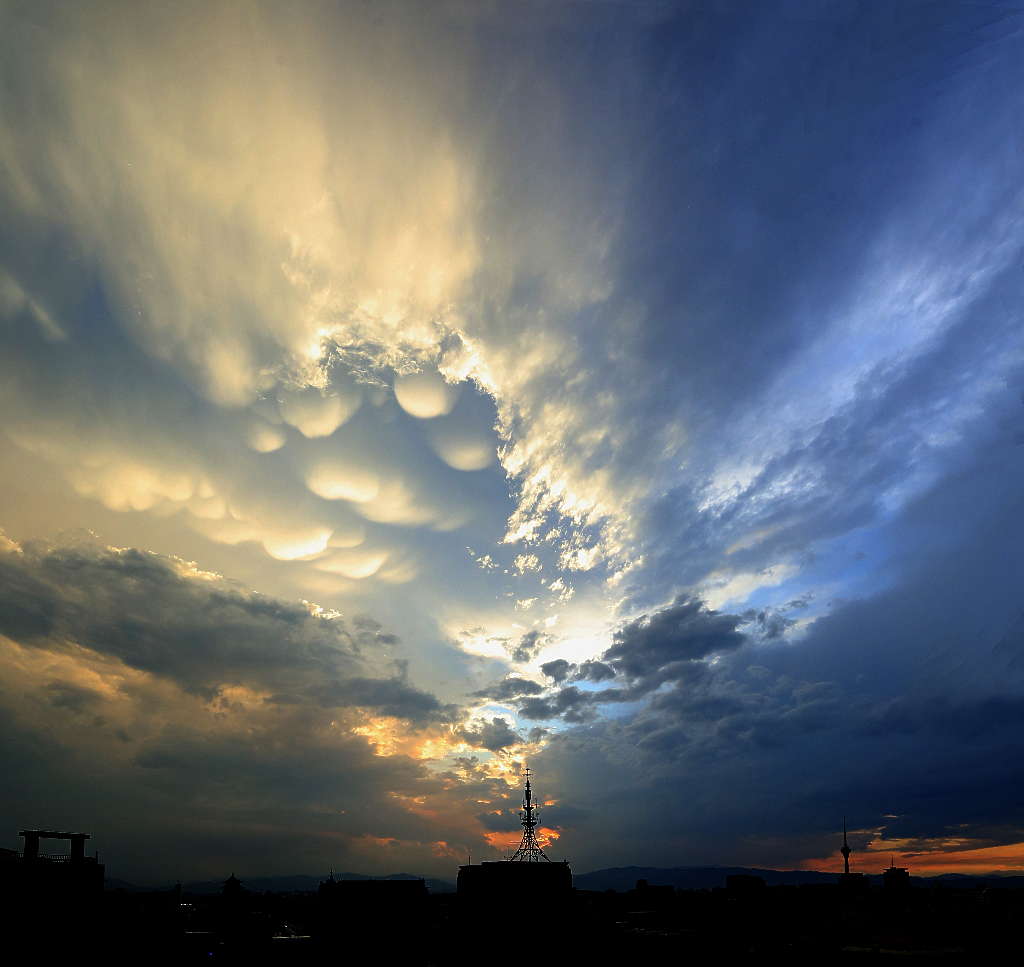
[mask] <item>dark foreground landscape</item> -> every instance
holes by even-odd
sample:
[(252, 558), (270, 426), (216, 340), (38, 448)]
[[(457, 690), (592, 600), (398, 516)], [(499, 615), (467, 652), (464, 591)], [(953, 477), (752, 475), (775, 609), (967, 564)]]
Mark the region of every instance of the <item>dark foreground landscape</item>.
[(106, 962), (149, 964), (362, 962), (436, 965), (518, 960), (595, 964), (638, 962), (671, 963), (694, 958), (721, 961), (860, 961), (990, 963), (1015, 951), (1024, 907), (1024, 877), (842, 877), (835, 874), (713, 868), (603, 870), (576, 876), (573, 890), (557, 895), (543, 890), (476, 895), (455, 891), (455, 884), (403, 875), (378, 880), (349, 874), (323, 877), (287, 877), (190, 884), (148, 890), (111, 880), (100, 891), (68, 878), (32, 881), (14, 861), (5, 864), (3, 907), (5, 945), (22, 953), (18, 962), (94, 954)]

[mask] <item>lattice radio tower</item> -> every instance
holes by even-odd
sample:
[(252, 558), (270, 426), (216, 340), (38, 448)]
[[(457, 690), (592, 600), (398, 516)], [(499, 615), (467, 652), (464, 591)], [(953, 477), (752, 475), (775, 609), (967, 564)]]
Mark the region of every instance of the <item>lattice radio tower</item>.
[(521, 814), (521, 822), (524, 828), (524, 832), (520, 845), (509, 861), (530, 862), (551, 862), (536, 840), (535, 829), (539, 822), (539, 809), (533, 805), (530, 778), (530, 771), (528, 767), (525, 771), (526, 781), (524, 799)]

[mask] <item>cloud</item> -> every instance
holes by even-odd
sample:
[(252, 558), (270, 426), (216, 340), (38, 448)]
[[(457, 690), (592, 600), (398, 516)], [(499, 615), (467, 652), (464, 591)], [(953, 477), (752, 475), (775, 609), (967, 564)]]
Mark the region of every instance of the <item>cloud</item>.
[(613, 645), (601, 656), (607, 666), (630, 678), (647, 680), (653, 687), (678, 675), (685, 664), (738, 648), (746, 639), (737, 629), (742, 619), (735, 615), (725, 614), (707, 609), (701, 601), (679, 597), (671, 606), (628, 622), (613, 634)]
[(541, 665), (541, 671), (547, 677), (552, 679), (555, 683), (559, 683), (565, 680), (574, 666), (565, 659), (556, 659)]
[(55, 681), (47, 684), (45, 688), (51, 703), (55, 708), (66, 709), (76, 712), (87, 712), (102, 701), (102, 694), (92, 689), (66, 682)]
[(556, 683), (560, 683), (571, 677), (572, 681), (588, 681), (596, 683), (615, 677), (615, 670), (609, 665), (599, 660), (588, 660), (578, 664), (571, 663), (564, 659), (556, 659), (541, 665), (541, 672)]
[(594, 660), (588, 660), (579, 664), (573, 678), (578, 681), (582, 681), (601, 682), (614, 677), (616, 673), (612, 666), (603, 662)]
[[(814, 534), (840, 534), (873, 518), (875, 501), (858, 497), (886, 479), (893, 496), (915, 472), (908, 456), (926, 446), (939, 457), (966, 407), (941, 407), (941, 379), (918, 396), (917, 419), (897, 422), (878, 401), (981, 299), (1011, 260), (1018, 220), (998, 188), (1013, 155), (999, 137), (1012, 105), (973, 115), (977, 139), (949, 138), (1008, 61), (977, 62), (970, 14), (942, 37), (972, 64), (920, 131), (903, 122), (916, 87), (871, 113), (905, 53), (855, 41), (884, 27), (870, 18), (841, 53), (857, 66), (825, 85), (845, 108), (846, 123), (803, 82), (794, 107), (787, 69), (775, 62), (776, 21), (667, 19), (714, 50), (729, 36), (745, 64), (772, 62), (776, 87), (754, 105), (746, 71), (674, 59), (678, 83), (720, 94), (700, 115), (686, 114), (675, 97), (648, 98), (613, 81), (648, 67), (655, 55), (645, 15), (586, 25), (593, 44), (572, 58), (544, 57), (533, 46), (562, 15), (532, 10), (513, 17), (526, 45), (501, 48), (502, 69), (482, 71), (455, 24), (504, 33), (508, 18), (452, 7), (425, 18), (413, 4), (389, 7), (386, 30), (358, 9), (317, 7), (285, 23), (274, 5), (208, 6), (188, 13), (140, 3), (105, 34), (103, 59), (89, 42), (98, 17), (18, 16), (9, 35), (12, 122), (0, 149), (9, 176), (5, 201), (23, 251), (36, 252), (49, 231), (73, 254), (56, 279), (37, 259), (5, 250), (9, 313), (44, 314), (77, 350), (101, 317), (142, 357), (171, 372), (215, 410), (244, 415), (240, 436), (261, 454), (280, 453), (289, 438), (343, 431), (369, 407), (424, 414), (417, 433), (451, 470), (477, 472), (496, 450), (513, 483), (513, 503), (491, 494), (512, 543), (545, 544), (561, 567), (600, 579), (631, 564), (635, 611), (666, 601), (670, 572), (688, 589), (721, 569), (724, 547), (747, 547), (750, 566), (724, 576), (733, 591), (755, 591), (775, 549), (797, 550)], [(458, 506), (474, 487), (418, 478), (413, 447), (400, 472), (360, 513), (377, 524), (447, 528), (466, 524)], [(100, 474), (87, 454), (70, 458), (80, 490), (122, 508), (161, 508), (209, 467), (162, 493), (174, 460), (139, 459), (137, 440)], [(980, 172), (968, 219), (945, 189), (965, 163)], [(470, 382), (494, 404), (490, 420), (463, 426), (457, 417)], [(981, 404), (1008, 357), (987, 352), (986, 375), (953, 394)], [(818, 27), (801, 21), (785, 35), (794, 50), (820, 49)], [(822, 137), (809, 143), (772, 120), (795, 112)], [(259, 541), (274, 515), (267, 509), (243, 531)], [(934, 76), (943, 60), (920, 55), (913, 76)], [(678, 166), (685, 145), (718, 144), (713, 165), (696, 149)], [(802, 203), (784, 210), (758, 199), (787, 197), (799, 185)], [(253, 43), (227, 48), (216, 39), (242, 31)], [(487, 123), (498, 95), (508, 127)], [(329, 500), (365, 493), (328, 483)], [(593, 87), (593, 64), (604, 66), (608, 89)], [(772, 162), (749, 172), (749, 158), (758, 150)], [(861, 177), (848, 185), (842, 173), (859, 160)], [(513, 93), (497, 85), (502, 74), (519, 78)], [(359, 88), (359, 100), (319, 95)], [(721, 286), (722, 266), (745, 284)], [(962, 146), (952, 154), (929, 149), (944, 141)], [(228, 540), (231, 524), (207, 531)], [(460, 498), (438, 502), (448, 485)]]
[(526, 695), (537, 695), (544, 691), (543, 685), (532, 680), (516, 677), (508, 677), (494, 685), (474, 693), (478, 697), (491, 699), (497, 701), (504, 701)]
[[(462, 712), (408, 681), (408, 662), (394, 655), (401, 642), (372, 617), (358, 613), (345, 617), (310, 604), (261, 595), (179, 559), (82, 540), (65, 544), (4, 540), (0, 542), (0, 717), (4, 722), (3, 768), (20, 789), (3, 807), (9, 825), (26, 812), (88, 827), (103, 844), (108, 863), (121, 877), (173, 877), (182, 865), (197, 875), (220, 875), (222, 866), (249, 862), (250, 873), (319, 869), (324, 852), (351, 867), (392, 873), (390, 857), (365, 850), (365, 836), (390, 837), (401, 843), (400, 856), (441, 873), (431, 845), (441, 840), (484, 850), (483, 828), (473, 817), (476, 797), (502, 801), (509, 791), (501, 779), (452, 777), (443, 784), (426, 765), (462, 742), (496, 753), (525, 741), (499, 717), (458, 728)], [(273, 829), (264, 850), (255, 849), (259, 830)], [(434, 810), (444, 799), (450, 817), (439, 824)], [(110, 801), (120, 802), (118, 818), (111, 820)]]
[[(601, 794), (630, 840), (620, 855), (655, 862), (666, 841), (678, 842), (692, 862), (755, 862), (784, 868), (805, 858), (833, 856), (844, 813), (883, 856), (889, 843), (899, 853), (908, 839), (964, 837), (985, 847), (1018, 843), (1023, 839), (1010, 790), (1018, 780), (1011, 750), (1021, 740), (1024, 679), (1019, 657), (1024, 631), (1012, 575), (1022, 554), (1014, 536), (1019, 501), (1007, 501), (1003, 475), (990, 475), (992, 453), (1017, 466), (1017, 453), (991, 449), (982, 438), (974, 438), (963, 472), (915, 500), (889, 534), (895, 546), (906, 547), (896, 581), (882, 591), (834, 604), (794, 639), (752, 636), (745, 646), (722, 651), (718, 662), (682, 662), (680, 673), (627, 716), (554, 733), (531, 766), (564, 779), (557, 795), (577, 803)], [(594, 702), (569, 692), (555, 700), (545, 695), (533, 711), (548, 715)], [(588, 856), (587, 838), (596, 831), (584, 823), (566, 845)], [(636, 671), (663, 664), (658, 651)], [(615, 846), (601, 850), (602, 863), (618, 856)], [(903, 539), (931, 534), (927, 547)], [(950, 523), (938, 532), (927, 529), (938, 518)], [(928, 869), (941, 868), (941, 857), (928, 856)], [(860, 853), (858, 869), (874, 861)], [(739, 628), (742, 615), (725, 616)]]
[(403, 376), (396, 377), (394, 384), (395, 397), (403, 409), (411, 415), (420, 419), (431, 419), (446, 415), (453, 409), (458, 397), (458, 390), (446, 382), (436, 373), (422, 372)]
[(459, 737), (469, 744), (497, 752), (509, 747), (523, 744), (523, 737), (513, 730), (506, 719), (499, 717), (494, 717), (489, 721), (485, 721), (471, 727), (464, 727), (458, 731)]
[[(240, 686), (267, 694), (272, 702), (295, 703), (313, 699), (326, 706), (362, 706), (384, 714), (421, 721), (453, 715), (453, 709), (394, 675), (394, 663), (388, 649), (398, 641), (365, 616), (348, 625), (339, 615), (326, 614), (309, 605), (290, 603), (250, 592), (184, 561), (139, 551), (84, 544), (64, 546), (39, 543), (11, 544), (0, 555), (3, 592), (0, 596), (0, 633), (22, 644), (46, 650), (82, 649), (123, 662), (125, 666), (170, 680), (186, 691), (209, 700), (225, 689)], [(391, 665), (392, 677), (369, 677), (367, 671), (386, 673)], [(73, 693), (62, 693), (66, 705)]]
[[(58, 17), (45, 8), (13, 18), (6, 55), (12, 66), (9, 110), (20, 117), (0, 143), (0, 159), (9, 175), (4, 201), (27, 244), (50, 231), (78, 254), (58, 282), (38, 265), (10, 253), (8, 309), (51, 320), (41, 337), (60, 331), (74, 344), (93, 321), (78, 311), (96, 279), (104, 304), (85, 313), (111, 320), (130, 347), (175, 375), (209, 407), (244, 415), (243, 443), (261, 454), (280, 453), (294, 427), (303, 438), (323, 441), (348, 424), (379, 390), (425, 426), (417, 431), (449, 467), (463, 473), (488, 468), (502, 439), (504, 468), (522, 481), (516, 527), (550, 513), (600, 521), (611, 513), (607, 475), (591, 476), (585, 460), (572, 461), (560, 443), (568, 432), (585, 441), (584, 393), (538, 405), (575, 365), (573, 315), (604, 297), (608, 230), (598, 232), (581, 196), (550, 208), (562, 179), (550, 180), (536, 198), (505, 200), (506, 144), (469, 137), (465, 119), (488, 109), (472, 97), (475, 58), (444, 25), (460, 17), (453, 9), (426, 20), (414, 5), (398, 5), (388, 14), (389, 30), (355, 8), (316, 7), (286, 21), (272, 4), (255, 4), (243, 14), (228, 4), (169, 12), (158, 4), (141, 4), (109, 21), (101, 59), (90, 42), (101, 15)], [(453, 515), (422, 509), (423, 495), (406, 483), (369, 502), (362, 511), (370, 520), (408, 525), (436, 523)], [(452, 412), (469, 379), (493, 399), (498, 413), (482, 425)], [(136, 459), (138, 477), (165, 480), (167, 473)], [(554, 327), (533, 312), (539, 300), (560, 320)], [(360, 98), (322, 97), (324, 91), (357, 90)], [(223, 39), (245, 33), (251, 43), (225, 46)], [(516, 321), (511, 332), (489, 307)], [(513, 221), (507, 215), (524, 201), (529, 208)], [(37, 96), (46, 99), (48, 111), (32, 110)], [(328, 485), (330, 500), (349, 493)], [(110, 497), (111, 485), (88, 485)], [(406, 56), (413, 38), (421, 53)], [(493, 256), (483, 262), (484, 237)]]
[(592, 720), (596, 716), (595, 707), (598, 702), (614, 700), (610, 693), (602, 694), (582, 691), (574, 686), (567, 686), (548, 696), (540, 698), (528, 698), (518, 702), (519, 713), (524, 717), (530, 719), (549, 720), (561, 717), (567, 722), (577, 723)]
[[(325, 707), (353, 706), (369, 708), (383, 715), (419, 723), (435, 720), (447, 720), (457, 717), (458, 711), (454, 705), (444, 705), (434, 696), (410, 685), (400, 678), (382, 679), (355, 677), (327, 685), (315, 686), (309, 689), (307, 694)], [(269, 701), (286, 702), (295, 701), (294, 695), (272, 695)]]
[(511, 659), (517, 663), (526, 663), (532, 661), (552, 640), (552, 636), (536, 630), (531, 630), (507, 645)]

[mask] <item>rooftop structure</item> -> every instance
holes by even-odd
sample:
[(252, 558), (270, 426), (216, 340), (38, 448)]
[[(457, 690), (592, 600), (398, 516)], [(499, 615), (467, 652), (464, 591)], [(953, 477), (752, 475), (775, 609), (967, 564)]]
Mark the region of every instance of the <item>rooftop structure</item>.
[(886, 889), (904, 889), (910, 886), (911, 882), (908, 868), (895, 867), (894, 858), (891, 858), (890, 867), (883, 871), (883, 884)]
[(530, 777), (531, 773), (529, 767), (525, 771), (526, 782), (522, 809), (520, 814), (524, 832), (519, 847), (510, 859), (511, 862), (551, 862), (536, 840), (535, 831), (539, 821), (539, 809), (533, 805)]
[[(86, 860), (84, 848), (85, 840), (91, 838), (89, 834), (76, 832), (70, 832), (41, 829), (24, 829), (18, 834), (24, 838), (23, 861), (28, 862), (33, 862), (41, 858), (53, 861), (68, 861), (72, 863), (84, 863)], [(39, 851), (41, 839), (70, 840), (70, 855), (66, 858), (61, 854), (42, 856)]]
[(509, 859), (471, 864), (460, 867), (458, 877), (458, 894), (473, 901), (512, 901), (528, 896), (534, 901), (544, 899), (550, 901), (572, 894), (572, 875), (567, 861), (556, 862), (551, 860), (537, 841), (536, 831), (539, 821), (539, 808), (534, 804), (530, 770), (527, 768), (523, 803), (520, 815), (524, 832), (519, 846)]
[[(38, 828), (22, 829), (19, 834), (25, 841), (20, 855), (14, 850), (5, 850), (0, 865), (0, 905), (19, 911), (18, 916), (29, 916), (33, 911), (60, 910), (61, 916), (69, 917), (87, 910), (90, 903), (102, 896), (104, 885), (104, 867), (95, 856), (85, 855), (85, 841), (91, 837), (86, 833)], [(40, 842), (47, 839), (70, 840), (70, 853), (48, 853), (40, 852)]]

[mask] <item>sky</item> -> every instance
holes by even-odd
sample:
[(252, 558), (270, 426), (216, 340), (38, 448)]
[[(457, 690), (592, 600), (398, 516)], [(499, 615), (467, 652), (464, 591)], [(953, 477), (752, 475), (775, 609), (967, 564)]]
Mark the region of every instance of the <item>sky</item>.
[(142, 883), (337, 870), (453, 877), (466, 858), (497, 859), (518, 843), (522, 768), (533, 770), (547, 851), (579, 872), (611, 866), (737, 865), (837, 870), (845, 816), (856, 870), (878, 872), (893, 858), (917, 872), (1024, 870), (1024, 87), (1024, 8), (1006, 2), (442, 0), (432, 3), (4, 2), (0, 11), (0, 769), (0, 842), (13, 848), (25, 826), (87, 830), (111, 877)]

